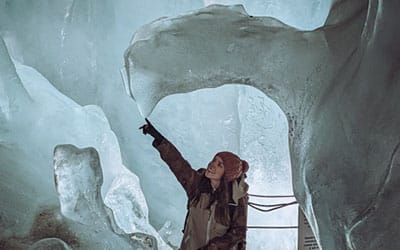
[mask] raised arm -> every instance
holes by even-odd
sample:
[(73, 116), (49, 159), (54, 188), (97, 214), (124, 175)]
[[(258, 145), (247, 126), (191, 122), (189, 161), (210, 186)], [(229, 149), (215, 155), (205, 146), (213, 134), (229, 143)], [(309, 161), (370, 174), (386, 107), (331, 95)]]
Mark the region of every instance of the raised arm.
[(144, 134), (150, 134), (154, 139), (152, 144), (160, 153), (161, 158), (165, 161), (185, 190), (188, 196), (191, 197), (194, 192), (196, 185), (199, 181), (201, 176), (198, 172), (193, 169), (190, 165), (182, 156), (175, 146), (170, 142), (155, 129), (148, 119), (146, 119), (147, 124), (140, 127)]

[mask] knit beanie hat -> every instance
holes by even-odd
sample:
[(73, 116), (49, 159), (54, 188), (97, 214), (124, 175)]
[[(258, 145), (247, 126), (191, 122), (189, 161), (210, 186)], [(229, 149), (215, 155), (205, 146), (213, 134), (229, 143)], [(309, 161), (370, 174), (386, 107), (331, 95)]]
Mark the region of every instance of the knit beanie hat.
[(224, 178), (229, 182), (234, 180), (241, 176), (244, 173), (246, 173), (249, 167), (248, 163), (246, 161), (242, 160), (236, 155), (230, 152), (220, 152), (215, 155), (218, 156), (223, 160), (224, 168)]

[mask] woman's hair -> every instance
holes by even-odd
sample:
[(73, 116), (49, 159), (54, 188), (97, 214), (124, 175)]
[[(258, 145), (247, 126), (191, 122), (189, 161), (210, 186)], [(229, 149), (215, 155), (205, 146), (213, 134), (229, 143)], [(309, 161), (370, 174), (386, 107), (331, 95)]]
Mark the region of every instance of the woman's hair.
[(230, 218), (229, 207), (229, 202), (232, 196), (232, 187), (231, 182), (229, 182), (223, 178), (222, 177), (220, 186), (215, 193), (216, 193), (216, 199), (217, 201), (215, 213), (215, 218), (218, 223), (225, 225), (229, 225)]
[(200, 179), (199, 187), (196, 191), (195, 195), (194, 195), (192, 200), (193, 204), (197, 204), (200, 199), (201, 193), (210, 193), (210, 200), (208, 206), (209, 209), (213, 203), (217, 201), (215, 213), (215, 218), (218, 223), (225, 225), (229, 225), (230, 218), (229, 207), (229, 202), (232, 196), (232, 187), (231, 183), (224, 178), (221, 179), (220, 185), (216, 191), (212, 193), (212, 188), (211, 183), (209, 179), (203, 175), (201, 181)]

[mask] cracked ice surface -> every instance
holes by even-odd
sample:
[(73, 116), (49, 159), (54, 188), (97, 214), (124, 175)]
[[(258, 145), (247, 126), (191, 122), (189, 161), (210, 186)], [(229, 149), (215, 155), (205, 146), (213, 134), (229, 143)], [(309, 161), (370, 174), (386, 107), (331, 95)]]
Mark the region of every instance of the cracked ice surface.
[[(400, 176), (394, 168), (398, 168), (395, 150), (400, 141), (400, 99), (399, 56), (400, 34), (396, 14), (400, 9), (399, 1), (339, 1), (334, 3), (324, 26), (314, 31), (299, 31), (271, 18), (248, 16), (241, 6), (212, 6), (181, 16), (156, 20), (136, 32), (125, 55), (127, 78), (127, 91), (135, 98), (143, 115), (147, 117), (162, 98), (171, 94), (188, 92), (202, 88), (216, 87), (228, 83), (236, 83), (254, 86), (273, 99), (285, 113), (289, 123), (289, 134), (294, 190), (301, 207), (305, 213), (322, 248), (327, 249), (397, 249), (400, 245), (398, 236), (400, 228), (397, 216), (390, 211), (400, 208), (394, 202), (398, 197), (397, 186)], [(393, 204), (393, 208), (385, 207), (385, 203)]]

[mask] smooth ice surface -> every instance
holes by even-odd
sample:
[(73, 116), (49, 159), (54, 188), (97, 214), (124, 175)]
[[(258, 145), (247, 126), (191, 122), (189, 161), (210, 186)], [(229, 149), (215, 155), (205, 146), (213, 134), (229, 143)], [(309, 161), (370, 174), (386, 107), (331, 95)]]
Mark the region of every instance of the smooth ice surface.
[(165, 243), (165, 240), (168, 241), (168, 237), (161, 238), (160, 234), (150, 225), (148, 211), (147, 203), (140, 186), (138, 177), (127, 170), (115, 178), (105, 198), (105, 204), (113, 210), (117, 225), (126, 233), (138, 235), (136, 233), (151, 235), (155, 237), (159, 249), (170, 249), (172, 248)]
[(29, 249), (29, 247), (37, 247), (37, 248), (49, 245), (49, 249), (55, 249), (56, 246), (63, 242), (62, 246), (66, 245), (73, 249), (140, 249), (143, 245), (133, 241), (126, 235), (121, 235), (115, 234), (112, 230), (105, 228), (100, 228), (93, 225), (82, 224), (82, 223), (68, 219), (62, 215), (57, 207), (46, 207), (46, 206), (41, 209), (40, 213), (36, 214), (34, 222), (30, 232), (29, 238), (12, 237), (7, 240), (2, 242), (2, 246), (5, 249)]
[(57, 238), (44, 238), (46, 239), (42, 239), (34, 243), (28, 250), (72, 250), (72, 249), (68, 244), (61, 240)]
[[(104, 206), (100, 193), (101, 184), (111, 183), (116, 177), (129, 171), (122, 165), (119, 149), (114, 133), (110, 130), (108, 122), (100, 108), (93, 105), (82, 107), (56, 90), (45, 78), (32, 68), (16, 62), (14, 64), (9, 56), (3, 40), (0, 40), (0, 51), (2, 60), (0, 66), (0, 82), (2, 103), (0, 117), (1, 125), (1, 173), (0, 177), (1, 199), (0, 207), (1, 215), (0, 232), (1, 246), (6, 248), (25, 249), (29, 244), (29, 240), (37, 240), (44, 236), (62, 237), (74, 245), (74, 249), (96, 249), (103, 245), (109, 248), (128, 249), (135, 243), (114, 234), (115, 226), (110, 221), (110, 213)], [(97, 148), (101, 155), (101, 160), (97, 157), (94, 162), (86, 158), (79, 158), (79, 153), (62, 161), (55, 171), (57, 177), (53, 178), (52, 153), (56, 144), (73, 143), (81, 147), (90, 146)], [(71, 239), (69, 233), (74, 232), (82, 236), (78, 239)], [(139, 186), (139, 179), (131, 178), (131, 185)], [(144, 197), (140, 189), (130, 196)], [(60, 227), (59, 235), (53, 235), (55, 226)], [(45, 207), (52, 207), (48, 217), (42, 218), (47, 213)], [(62, 215), (57, 212), (60, 197)], [(147, 210), (146, 203), (137, 208)], [(95, 227), (102, 232), (93, 233)], [(74, 155), (73, 150), (64, 153)], [(151, 225), (141, 225), (150, 229)], [(83, 170), (84, 174), (80, 174), (78, 170)], [(99, 165), (101, 161), (103, 170)]]
[[(400, 36), (396, 14), (400, 9), (398, 1), (343, 1), (335, 2), (324, 26), (314, 31), (303, 32), (287, 26), (274, 19), (248, 16), (240, 6), (211, 6), (189, 14), (155, 21), (145, 26), (135, 34), (125, 56), (129, 89), (137, 102), (143, 115), (148, 116), (154, 107), (163, 97), (176, 93), (183, 93), (202, 88), (215, 87), (228, 83), (238, 83), (254, 86), (273, 99), (283, 110), (289, 123), (289, 135), (294, 191), (323, 249), (397, 249), (400, 244), (397, 235), (399, 231), (397, 215), (391, 210), (399, 207), (393, 203), (398, 199), (396, 182), (400, 177), (397, 173), (396, 147), (400, 142), (400, 105), (399, 50)], [(386, 203), (394, 204), (393, 208), (381, 205)]]
[(299, 29), (310, 30), (317, 28), (323, 25), (328, 14), (331, 4), (331, 0), (318, 1), (320, 0), (288, 0), (284, 1), (274, 0), (202, 0), (206, 6), (214, 4), (229, 5), (235, 5), (239, 4), (244, 6), (249, 15), (256, 16), (271, 16), (276, 18), (288, 25), (295, 27)]
[(111, 228), (111, 222), (114, 218), (108, 216), (100, 191), (103, 181), (103, 175), (97, 151), (93, 148), (79, 149), (72, 145), (59, 145), (55, 148), (54, 155), (54, 168), (55, 182), (60, 204), (62, 214), (68, 218), (86, 225), (92, 224), (99, 228)]
[[(219, 5), (212, 5), (195, 13), (174, 18), (157, 20), (145, 26), (136, 32), (128, 49), (125, 54), (125, 64), (129, 86), (144, 117), (148, 116), (155, 105), (162, 97), (176, 92), (177, 88), (182, 92), (188, 92), (199, 88), (214, 87), (229, 83), (233, 83), (251, 85), (258, 88), (275, 100), (282, 109), (289, 111), (298, 107), (293, 100), (288, 98), (292, 88), (294, 92), (302, 93), (304, 87), (299, 84), (291, 84), (294, 77), (298, 77), (295, 82), (305, 82), (311, 87), (311, 75), (318, 80), (331, 76), (331, 65), (328, 57), (329, 49), (326, 39), (321, 31), (313, 32), (301, 32), (285, 25), (276, 19), (264, 17), (249, 17), (243, 7), (239, 5), (226, 7)], [(312, 49), (314, 53), (309, 53), (306, 49)], [(291, 53), (296, 53), (297, 57), (293, 57)], [(298, 74), (293, 75), (286, 72), (293, 72)], [(310, 92), (319, 90), (310, 88)]]
[[(162, 249), (169, 249), (155, 230), (149, 224), (148, 220), (140, 218), (140, 216), (131, 216), (133, 210), (135, 215), (142, 214), (146, 216), (147, 210), (146, 203), (140, 189), (137, 188), (133, 190), (128, 187), (130, 183), (122, 183), (119, 188), (133, 200), (137, 197), (141, 200), (140, 206), (129, 207), (124, 211), (117, 209), (111, 210), (103, 201), (100, 190), (103, 180), (99, 156), (97, 152), (94, 148), (89, 148), (79, 149), (72, 145), (59, 145), (55, 148), (54, 155), (55, 181), (61, 207), (61, 212), (64, 216), (73, 221), (89, 227), (96, 231), (104, 231), (108, 230), (110, 234), (114, 233), (123, 236), (128, 242), (132, 241), (132, 248), (157, 249), (159, 245)], [(120, 195), (114, 196), (110, 195), (107, 202), (113, 204), (112, 208), (116, 208), (116, 203), (124, 196)], [(136, 184), (140, 181), (133, 174), (126, 171), (123, 175), (130, 178), (131, 186)], [(130, 223), (138, 228), (130, 229), (126, 228), (127, 223), (121, 221), (121, 218), (131, 217)], [(120, 220), (116, 223), (113, 210)], [(126, 227), (122, 229), (116, 224), (121, 224)], [(157, 240), (151, 234), (159, 236)], [(114, 193), (115, 189), (109, 191)], [(122, 203), (118, 205), (124, 207)], [(115, 248), (118, 246), (111, 246)], [(147, 232), (151, 233), (146, 235)]]

